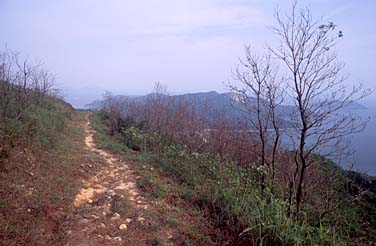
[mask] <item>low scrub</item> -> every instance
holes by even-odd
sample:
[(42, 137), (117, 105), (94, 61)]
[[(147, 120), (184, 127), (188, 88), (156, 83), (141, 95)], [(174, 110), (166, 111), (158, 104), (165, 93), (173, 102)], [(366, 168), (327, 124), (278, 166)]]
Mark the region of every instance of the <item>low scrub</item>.
[[(30, 64), (27, 59), (21, 62), (19, 54), (6, 51), (0, 53), (0, 162), (2, 162), (10, 156), (13, 149), (18, 146), (32, 148), (35, 152), (54, 145), (57, 134), (63, 130), (64, 126), (64, 120), (71, 118), (73, 111), (72, 107), (58, 98), (57, 90), (54, 86), (54, 75), (41, 68), (39, 64)], [(23, 67), (18, 65), (23, 63)]]
[(34, 104), (30, 105), (27, 110), (23, 113), (22, 117), (18, 119), (6, 118), (1, 119), (0, 130), (0, 139), (1, 147), (0, 160), (4, 161), (11, 154), (14, 147), (21, 146), (32, 148), (35, 152), (39, 152), (44, 149), (53, 147), (55, 145), (56, 139), (65, 126), (65, 121), (72, 118), (73, 108), (64, 102), (54, 98), (49, 98), (44, 106)]
[[(371, 231), (354, 232), (354, 228), (362, 229), (362, 220), (358, 217), (362, 214), (355, 212), (359, 206), (354, 200), (354, 207), (339, 208), (333, 213), (321, 220), (312, 215), (318, 212), (306, 205), (302, 218), (298, 222), (294, 217), (289, 215), (288, 203), (275, 191), (273, 186), (267, 187), (262, 193), (259, 188), (259, 173), (263, 171), (262, 168), (237, 166), (235, 162), (224, 162), (220, 157), (209, 153), (192, 151), (186, 146), (167, 142), (163, 137), (145, 133), (142, 129), (130, 126), (126, 129), (121, 129), (122, 133), (127, 132), (129, 138), (126, 142), (139, 143), (141, 152), (136, 157), (142, 163), (149, 163), (160, 170), (168, 176), (173, 178), (180, 187), (180, 196), (194, 207), (198, 208), (209, 216), (219, 229), (215, 234), (213, 240), (218, 242), (241, 245), (358, 245), (372, 240), (373, 235)], [(346, 174), (331, 162), (326, 164), (322, 159), (323, 170), (340, 172), (343, 181), (338, 181), (338, 197), (347, 192), (345, 188), (347, 180)], [(143, 177), (138, 181), (140, 187), (142, 187), (154, 197), (158, 197), (161, 193), (153, 191), (158, 188), (157, 183), (148, 177)], [(101, 113), (97, 112), (92, 116), (96, 119)], [(103, 120), (100, 127), (108, 128)], [(351, 216), (345, 209), (353, 211)], [(343, 226), (350, 221), (351, 225)], [(353, 215), (358, 215), (357, 220)], [(119, 139), (124, 143), (125, 139)], [(354, 239), (353, 243), (350, 238)]]
[(65, 239), (66, 215), (81, 185), (79, 177), (83, 175), (80, 171), (80, 164), (88, 160), (84, 159), (77, 160), (73, 151), (80, 149), (84, 135), (83, 129), (79, 130), (73, 125), (71, 118), (77, 118), (70, 106), (60, 101), (51, 101), (52, 105), (48, 108), (35, 107), (25, 114), (19, 128), (26, 133), (16, 138), (12, 138), (13, 146), (9, 146), (8, 156), (2, 159), (2, 168), (0, 172), (0, 245), (55, 245)]
[(12, 54), (8, 52), (0, 52), (0, 198), (0, 245), (54, 245), (63, 241), (65, 237), (66, 218), (65, 213), (70, 207), (81, 185), (79, 177), (86, 175), (79, 172), (79, 166), (82, 160), (74, 159), (73, 151), (79, 151), (76, 145), (81, 144), (84, 136), (83, 128), (79, 128), (75, 124), (80, 122), (77, 115), (72, 107), (59, 98), (53, 85), (53, 76), (38, 65), (31, 65), (26, 61), (20, 61), (18, 54)]

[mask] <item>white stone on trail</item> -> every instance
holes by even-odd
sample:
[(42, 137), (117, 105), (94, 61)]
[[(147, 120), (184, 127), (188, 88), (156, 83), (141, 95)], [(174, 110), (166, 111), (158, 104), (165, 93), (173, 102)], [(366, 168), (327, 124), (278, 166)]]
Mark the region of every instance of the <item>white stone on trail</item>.
[(134, 191), (135, 190), (131, 190), (129, 191), (130, 195), (134, 196), (138, 196), (138, 192)]
[(127, 218), (126, 221), (126, 223), (131, 223), (133, 220), (129, 218)]
[[(83, 188), (76, 196), (74, 202), (74, 206), (77, 207), (81, 206), (82, 205), (87, 202), (91, 204), (94, 201), (92, 200), (95, 195), (95, 194), (104, 192), (104, 189), (102, 188), (94, 188), (88, 187), (90, 188)], [(89, 183), (91, 183), (90, 181)]]
[(89, 220), (84, 218), (79, 221), (79, 222), (83, 224), (85, 224), (89, 222)]
[(114, 213), (112, 217), (111, 216), (111, 220), (115, 220), (120, 218), (120, 215), (118, 213)]
[(121, 224), (120, 226), (119, 224), (119, 229), (122, 230), (123, 230), (127, 229), (127, 225), (125, 224)]
[(138, 217), (137, 220), (139, 222), (141, 222), (145, 221), (145, 218), (141, 217)]
[(99, 216), (95, 215), (91, 215), (92, 218), (96, 220), (99, 219)]
[(116, 241), (122, 241), (122, 238), (120, 237), (114, 237), (113, 239)]
[(112, 190), (107, 190), (106, 193), (106, 195), (111, 196), (111, 197), (116, 195), (116, 192)]

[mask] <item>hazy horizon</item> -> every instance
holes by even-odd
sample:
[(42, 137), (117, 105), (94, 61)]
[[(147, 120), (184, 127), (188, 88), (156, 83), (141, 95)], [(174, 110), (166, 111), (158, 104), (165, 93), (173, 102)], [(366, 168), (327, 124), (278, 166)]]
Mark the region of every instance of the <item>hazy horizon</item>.
[[(274, 9), (278, 7), (283, 11), (289, 9), (292, 1), (227, 0), (185, 1), (105, 1), (92, 0), (78, 1), (69, 0), (64, 2), (41, 0), (26, 1), (18, 0), (1, 0), (0, 5), (0, 47), (19, 52), (26, 57), (43, 61), (46, 68), (57, 75), (57, 84), (68, 101), (72, 102), (81, 97), (86, 103), (95, 98), (106, 90), (119, 94), (138, 95), (150, 93), (156, 80), (165, 84), (171, 92), (176, 94), (213, 90), (221, 92), (225, 90), (223, 82), (231, 80), (231, 71), (243, 53), (244, 44), (249, 44), (261, 51), (265, 44), (274, 40), (268, 26), (272, 25)], [(300, 7), (308, 6), (316, 18), (322, 17), (323, 23), (333, 21), (344, 34), (338, 43), (339, 57), (346, 65), (345, 71), (351, 74), (347, 84), (363, 81), (367, 87), (375, 88), (372, 74), (376, 69), (374, 64), (376, 36), (372, 26), (375, 19), (373, 11), (376, 6), (376, 2), (370, 1), (332, 1), (315, 0), (313, 1), (300, 1)], [(372, 95), (367, 101), (376, 103), (376, 95)]]

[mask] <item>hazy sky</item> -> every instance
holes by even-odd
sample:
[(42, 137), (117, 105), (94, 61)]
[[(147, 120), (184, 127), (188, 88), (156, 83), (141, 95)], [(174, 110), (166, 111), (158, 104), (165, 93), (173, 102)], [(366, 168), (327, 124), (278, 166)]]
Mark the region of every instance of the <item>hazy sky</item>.
[[(43, 61), (48, 69), (57, 75), (59, 87), (64, 88), (68, 98), (83, 92), (82, 88), (94, 93), (107, 89), (119, 94), (143, 94), (151, 92), (155, 80), (167, 85), (171, 92), (176, 93), (215, 90), (224, 91), (223, 82), (231, 79), (231, 70), (242, 55), (244, 44), (250, 44), (257, 48), (261, 48), (274, 39), (267, 26), (273, 25), (273, 12), (278, 5), (282, 10), (290, 6), (291, 0), (126, 0), (0, 0), (0, 46)], [(312, 0), (300, 1), (300, 5), (310, 7), (315, 17), (324, 17), (324, 22), (333, 21), (343, 31), (344, 36), (339, 43), (340, 57), (347, 64), (346, 69), (352, 75), (347, 83), (363, 80), (367, 86), (375, 88), (376, 25), (376, 1), (372, 0)]]

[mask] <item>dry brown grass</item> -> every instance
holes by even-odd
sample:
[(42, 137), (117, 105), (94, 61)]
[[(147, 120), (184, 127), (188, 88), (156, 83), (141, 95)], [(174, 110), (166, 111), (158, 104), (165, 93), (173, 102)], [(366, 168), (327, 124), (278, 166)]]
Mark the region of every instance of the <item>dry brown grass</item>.
[[(73, 119), (66, 122), (67, 126), (58, 139), (54, 148), (47, 150), (33, 151), (27, 146), (17, 146), (13, 151), (11, 157), (4, 162), (4, 167), (0, 174), (0, 245), (63, 245), (69, 242), (69, 234), (74, 227), (72, 223), (74, 216), (80, 215), (80, 211), (74, 206), (75, 199), (85, 185), (86, 181), (104, 170), (105, 164), (102, 156), (85, 148), (85, 135), (86, 113), (75, 113)], [(130, 152), (125, 155), (111, 154), (116, 159), (127, 163), (131, 171), (141, 179), (146, 180), (145, 186), (140, 195), (145, 198), (148, 208), (136, 213), (128, 206), (124, 216), (129, 217), (134, 221), (124, 232), (109, 226), (105, 228), (92, 230), (94, 234), (111, 235), (120, 235), (124, 239), (122, 243), (128, 245), (212, 245), (213, 243), (210, 238), (212, 227), (204, 215), (181, 198), (182, 189), (175, 181), (152, 167), (149, 163), (135, 158), (136, 152)], [(122, 210), (124, 206), (119, 202), (112, 208)], [(144, 217), (144, 222), (138, 222), (136, 217)], [(93, 223), (93, 227), (98, 228)]]
[(64, 230), (72, 205), (73, 199), (82, 185), (81, 180), (87, 178), (96, 169), (93, 164), (91, 169), (87, 166), (95, 160), (90, 153), (82, 147), (84, 134), (82, 125), (85, 121), (81, 114), (75, 114), (73, 120), (67, 120), (67, 126), (56, 141), (56, 147), (48, 150), (32, 151), (30, 147), (22, 144), (13, 149), (9, 159), (5, 160), (3, 168), (0, 174), (0, 245), (57, 245), (64, 240), (65, 235)]

